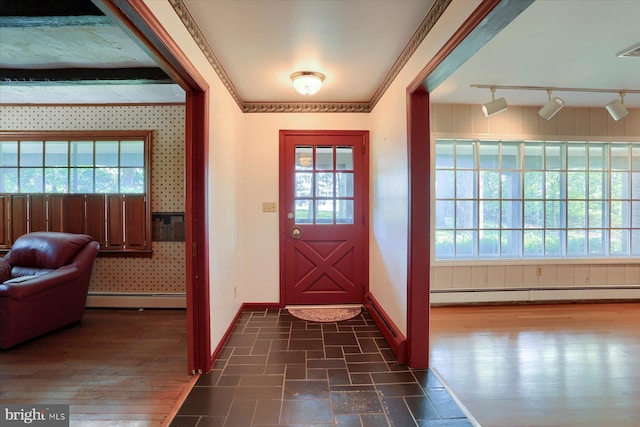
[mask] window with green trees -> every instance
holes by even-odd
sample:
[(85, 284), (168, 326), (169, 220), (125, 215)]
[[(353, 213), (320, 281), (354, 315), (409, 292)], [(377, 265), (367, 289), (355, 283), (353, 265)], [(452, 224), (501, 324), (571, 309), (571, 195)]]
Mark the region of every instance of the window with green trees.
[(135, 131), (0, 131), (0, 250), (8, 249), (20, 235), (35, 231), (57, 231), (89, 234), (101, 244), (101, 252), (124, 253), (151, 253), (150, 233), (151, 215), (150, 204), (151, 130)]
[(519, 141), (456, 139), (437, 139), (435, 150), (435, 259), (517, 259), (611, 257), (640, 256), (640, 143), (618, 142)]

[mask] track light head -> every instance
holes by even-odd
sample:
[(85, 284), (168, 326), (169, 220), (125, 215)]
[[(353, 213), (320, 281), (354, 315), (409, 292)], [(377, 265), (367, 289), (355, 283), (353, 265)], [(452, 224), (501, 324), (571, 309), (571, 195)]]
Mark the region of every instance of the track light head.
[(487, 118), (504, 111), (508, 108), (506, 100), (504, 98), (494, 99), (495, 88), (492, 87), (491, 90), (492, 97), (492, 101), (489, 102), (482, 105), (482, 111), (485, 117)]
[(539, 116), (546, 120), (549, 120), (565, 106), (565, 102), (559, 97), (555, 97), (551, 98), (551, 90), (548, 90), (549, 101), (539, 110)]
[(620, 92), (620, 98), (612, 101), (608, 104), (605, 107), (609, 113), (613, 120), (618, 121), (627, 116), (629, 112), (623, 104), (624, 92)]

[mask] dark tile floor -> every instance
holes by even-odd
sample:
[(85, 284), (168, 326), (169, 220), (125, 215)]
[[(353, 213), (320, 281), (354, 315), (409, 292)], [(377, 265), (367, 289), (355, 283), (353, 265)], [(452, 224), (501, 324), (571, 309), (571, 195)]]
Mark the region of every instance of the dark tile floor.
[(283, 310), (243, 311), (211, 372), (200, 377), (170, 426), (181, 427), (318, 426), (366, 427), (391, 426), (403, 427), (421, 426), (471, 427), (470, 423), (435, 375), (427, 370), (412, 370), (398, 363), (374, 322), (366, 311), (354, 319), (332, 323), (316, 323), (298, 320)]

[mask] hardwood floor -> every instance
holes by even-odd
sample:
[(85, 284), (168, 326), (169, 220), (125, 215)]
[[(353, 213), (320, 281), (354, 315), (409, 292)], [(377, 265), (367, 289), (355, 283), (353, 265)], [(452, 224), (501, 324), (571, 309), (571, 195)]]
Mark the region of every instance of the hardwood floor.
[(0, 353), (0, 400), (5, 404), (70, 404), (70, 426), (160, 426), (164, 424), (186, 396), (194, 378), (187, 373), (186, 312), (182, 310), (109, 310), (87, 309), (80, 324), (53, 333)]
[(498, 426), (640, 426), (640, 303), (618, 304), (567, 304), (431, 308), (431, 367), (438, 371), (463, 404), (483, 427)]

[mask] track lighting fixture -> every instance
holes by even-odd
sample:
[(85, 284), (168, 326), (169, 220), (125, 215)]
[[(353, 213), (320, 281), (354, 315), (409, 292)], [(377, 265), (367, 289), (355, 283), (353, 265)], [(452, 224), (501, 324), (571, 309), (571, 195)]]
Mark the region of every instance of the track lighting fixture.
[(624, 97), (624, 92), (620, 92), (620, 98), (612, 101), (608, 104), (605, 107), (609, 113), (613, 120), (618, 121), (627, 116), (629, 112), (624, 105), (623, 101)]
[(490, 117), (501, 112), (505, 111), (507, 108), (507, 104), (505, 98), (500, 98), (496, 100), (494, 96), (495, 92), (495, 87), (490, 87), (491, 91), (492, 101), (487, 103), (483, 104), (482, 111), (485, 117)]
[(558, 112), (564, 107), (565, 103), (561, 98), (557, 97), (551, 97), (552, 90), (547, 90), (549, 100), (539, 111), (539, 116), (546, 120), (549, 120)]
[(550, 120), (561, 109), (565, 106), (565, 102), (560, 97), (551, 97), (552, 91), (561, 92), (613, 93), (619, 93), (620, 98), (612, 101), (605, 106), (606, 109), (614, 120), (618, 121), (626, 117), (630, 113), (624, 105), (624, 98), (625, 94), (640, 94), (640, 90), (635, 89), (629, 90), (590, 88), (543, 87), (535, 86), (520, 86), (488, 85), (472, 84), (471, 87), (484, 89), (489, 88), (492, 94), (492, 101), (482, 105), (482, 110), (485, 116), (489, 117), (507, 109), (507, 104), (503, 97), (494, 101), (494, 93), (496, 89), (507, 90), (545, 90), (548, 94), (549, 101), (539, 110), (539, 115), (546, 120)]

